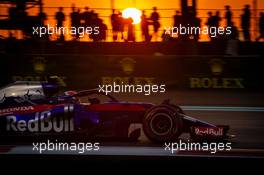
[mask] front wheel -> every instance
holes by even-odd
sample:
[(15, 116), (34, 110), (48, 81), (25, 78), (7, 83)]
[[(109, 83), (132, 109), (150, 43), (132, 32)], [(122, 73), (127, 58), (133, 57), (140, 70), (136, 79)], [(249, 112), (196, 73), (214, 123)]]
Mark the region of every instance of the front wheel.
[(183, 123), (182, 118), (177, 110), (171, 106), (167, 105), (161, 105), (151, 108), (145, 115), (143, 121), (143, 129), (145, 134), (151, 141), (159, 143), (162, 142), (174, 141), (175, 140), (182, 134)]

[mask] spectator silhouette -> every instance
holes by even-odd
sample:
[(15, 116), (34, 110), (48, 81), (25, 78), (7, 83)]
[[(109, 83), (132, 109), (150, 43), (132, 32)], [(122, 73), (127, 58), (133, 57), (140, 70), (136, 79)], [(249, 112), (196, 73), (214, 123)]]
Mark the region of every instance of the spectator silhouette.
[[(182, 22), (182, 16), (180, 15), (180, 11), (177, 10), (175, 13), (175, 15), (173, 17), (173, 26), (179, 28), (181, 24), (182, 25), (183, 25)], [(178, 36), (179, 38), (179, 33)], [(176, 32), (175, 30), (174, 32)]]
[(82, 13), (82, 18), (84, 27), (86, 27), (91, 26), (92, 22), (92, 14), (93, 16), (92, 11), (89, 11), (89, 7), (86, 6), (84, 9), (86, 10)]
[[(192, 27), (200, 27), (200, 19), (196, 17), (196, 14), (194, 10), (192, 9), (190, 9), (186, 19), (187, 19), (187, 23), (185, 23), (186, 26), (189, 25)], [(191, 36), (196, 42), (199, 38), (199, 32), (194, 33), (189, 35), (184, 35), (183, 38), (186, 39), (190, 39)]]
[(42, 12), (41, 11), (38, 15), (39, 18), (41, 23), (41, 26), (44, 26), (45, 24), (46, 19), (47, 21), (47, 17), (46, 13)]
[(16, 8), (17, 9), (15, 5), (13, 4), (11, 4), (8, 10), (9, 18), (11, 20), (15, 20), (16, 16), (16, 10), (17, 12)]
[(28, 15), (26, 11), (26, 7), (25, 3), (21, 2), (17, 2), (16, 5), (11, 4), (11, 7), (9, 9), (9, 17), (11, 21), (12, 19), (13, 23), (16, 23), (16, 25), (26, 29), (26, 31), (29, 25), (26, 23), (25, 22), (27, 19)]
[(160, 27), (160, 21), (159, 23), (160, 16), (158, 12), (157, 11), (157, 7), (153, 7), (153, 11), (151, 15), (150, 20), (152, 21), (154, 32), (152, 37), (156, 40), (154, 41), (157, 41), (158, 35), (158, 31)]
[[(95, 27), (99, 27), (101, 22), (99, 17), (98, 14), (93, 11), (90, 12), (92, 12), (91, 14), (91, 18), (90, 27), (95, 28)], [(98, 34), (93, 33), (89, 35), (89, 38), (93, 40), (94, 41), (99, 41), (99, 36), (100, 38), (99, 34)], [(99, 29), (100, 31), (100, 28)]]
[(28, 15), (26, 11), (26, 6), (24, 2), (20, 2), (18, 3), (17, 4), (17, 8), (16, 6), (17, 11), (16, 16), (17, 14), (16, 18), (17, 16), (18, 22), (23, 22), (25, 19), (26, 21), (26, 19)]
[(134, 43), (135, 39), (134, 29), (133, 20), (131, 17), (125, 20), (127, 25), (127, 37), (126, 41), (133, 41)]
[(249, 41), (251, 40), (250, 37), (250, 18), (251, 16), (250, 7), (249, 5), (245, 5), (245, 8), (243, 10), (243, 14), (241, 16), (241, 27), (243, 32), (243, 36), (245, 41)]
[(220, 16), (220, 12), (218, 11), (217, 10), (215, 16), (212, 17), (212, 19), (213, 27), (217, 27), (217, 29), (220, 25), (221, 17)]
[(260, 14), (259, 25), (259, 29), (260, 35), (256, 40), (256, 41), (260, 41), (259, 40), (264, 38), (264, 12), (261, 12)]
[[(220, 13), (218, 10), (214, 16), (213, 16), (211, 11), (209, 12), (208, 13), (208, 19), (206, 23), (206, 25), (207, 25), (209, 29), (213, 27), (216, 28), (218, 28), (220, 26), (221, 16), (220, 18)], [(209, 36), (211, 41), (215, 40), (216, 38), (217, 40), (217, 35), (218, 34), (214, 33), (209, 32)]]
[[(57, 27), (59, 28), (63, 27), (63, 23), (65, 20), (65, 16), (63, 12), (63, 7), (59, 7), (59, 11), (57, 13), (56, 11), (55, 18), (57, 22)], [(64, 41), (65, 39), (64, 35), (62, 31), (63, 31), (65, 30), (61, 30), (60, 29), (61, 33), (58, 39), (60, 41)]]
[(118, 13), (117, 15), (115, 9), (112, 9), (112, 13), (110, 17), (111, 21), (112, 27), (113, 41), (116, 41), (118, 37), (119, 25), (119, 18)]
[(149, 24), (148, 19), (145, 13), (145, 10), (142, 11), (141, 21), (141, 25), (142, 37), (144, 41), (149, 42), (151, 39), (149, 32)]
[(174, 27), (179, 27), (180, 25), (181, 23), (182, 25), (182, 18), (180, 14), (180, 10), (179, 12), (178, 9), (173, 17), (174, 23)]
[(63, 12), (63, 7), (59, 7), (59, 11), (57, 12), (56, 13), (55, 18), (57, 22), (57, 27), (63, 27), (63, 23), (65, 20), (65, 16)]
[(94, 33), (90, 35), (90, 37), (94, 42), (103, 41), (101, 40), (106, 40), (106, 35), (107, 27), (103, 22), (103, 20), (99, 18), (97, 13), (95, 13), (94, 17), (95, 17), (93, 21), (93, 27), (99, 27), (99, 33)]
[(107, 37), (107, 26), (103, 21), (102, 19), (99, 19), (99, 32), (100, 30), (99, 37), (100, 42), (101, 41), (105, 41)]
[(213, 25), (213, 18), (212, 13), (210, 10), (208, 13), (208, 18), (206, 24), (208, 27), (212, 27)]
[(237, 40), (239, 39), (239, 33), (238, 29), (234, 24), (232, 21), (230, 25), (231, 29), (230, 39)]
[[(201, 28), (201, 19), (197, 17), (194, 17), (194, 27), (197, 27)], [(200, 35), (198, 31), (197, 33), (194, 33), (193, 36), (194, 40), (197, 41), (200, 39)]]
[(98, 16), (97, 12), (96, 14), (94, 10), (91, 10), (90, 13), (90, 18), (88, 23), (88, 27), (89, 26), (95, 25), (94, 24)]
[(228, 5), (226, 6), (225, 7), (226, 10), (225, 15), (226, 25), (227, 27), (232, 25), (232, 17), (233, 15), (231, 9), (230, 11), (230, 6)]
[[(208, 27), (209, 28), (213, 27), (214, 25), (214, 18), (211, 11), (209, 11), (208, 14), (208, 18), (206, 23), (205, 23)], [(212, 41), (212, 37), (211, 33), (208, 33), (209, 36)]]
[[(70, 15), (71, 19), (71, 26), (75, 28), (81, 27), (80, 26), (80, 19), (79, 8), (78, 11), (76, 9), (74, 5), (72, 7), (72, 11)], [(78, 31), (77, 33), (76, 31), (76, 35), (72, 36), (76, 39), (80, 38), (79, 37)]]
[(118, 35), (120, 33), (122, 41), (124, 38), (124, 20), (122, 16), (122, 14), (119, 10), (118, 15), (117, 20), (118, 18), (117, 22), (118, 28)]

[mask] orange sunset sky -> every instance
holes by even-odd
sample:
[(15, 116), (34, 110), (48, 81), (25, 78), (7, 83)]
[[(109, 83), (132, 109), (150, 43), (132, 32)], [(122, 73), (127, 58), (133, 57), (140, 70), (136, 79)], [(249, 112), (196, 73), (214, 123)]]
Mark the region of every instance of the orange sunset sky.
[[(167, 18), (174, 15), (174, 10), (168, 10), (170, 9), (179, 8), (180, 4), (180, 0), (113, 0), (114, 2), (115, 8), (120, 9), (124, 9), (130, 7), (135, 7), (141, 9), (150, 9), (154, 6), (156, 6), (160, 9), (168, 9), (166, 10), (159, 10), (161, 16)], [(58, 6), (70, 7), (73, 3), (79, 7), (89, 6), (91, 8), (111, 8), (111, 0), (43, 0), (45, 7), (60, 7)], [(250, 4), (253, 8), (253, 0), (197, 0), (197, 9), (223, 9), (225, 5), (230, 5), (234, 9), (242, 9), (245, 4)], [(97, 10), (97, 14), (98, 13), (103, 16), (109, 16), (110, 11), (101, 10)], [(257, 0), (258, 9), (264, 9), (264, 0)], [(207, 11), (198, 11), (198, 16), (206, 16)], [(237, 11), (235, 11), (235, 16), (240, 16), (240, 13)], [(50, 8), (48, 11), (52, 13)], [(146, 11), (150, 13), (152, 11)], [(191, 1), (193, 0), (188, 0)]]
[[(136, 7), (141, 8), (150, 8), (154, 5), (155, 5), (160, 8), (175, 8), (179, 7), (179, 0), (114, 0), (116, 8), (124, 8), (134, 6), (134, 2), (136, 5)], [(109, 8), (110, 6), (110, 0), (57, 0), (44, 0), (44, 3), (48, 6), (69, 6), (74, 2), (79, 6), (83, 6), (88, 5), (95, 8), (100, 7)], [(198, 6), (198, 8), (220, 8), (227, 4), (228, 4), (235, 8), (242, 8), (244, 4), (252, 4), (253, 0), (197, 0)], [(264, 1), (262, 0), (258, 0), (259, 9), (260, 8), (264, 8)]]

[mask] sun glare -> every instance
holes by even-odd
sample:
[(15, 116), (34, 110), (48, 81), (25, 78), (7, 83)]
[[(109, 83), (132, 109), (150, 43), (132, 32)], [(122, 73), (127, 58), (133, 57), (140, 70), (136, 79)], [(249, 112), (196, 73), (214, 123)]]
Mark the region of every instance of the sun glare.
[(123, 10), (122, 13), (123, 18), (130, 18), (130, 16), (133, 20), (133, 24), (137, 24), (141, 22), (141, 17), (142, 13), (139, 9), (135, 8), (127, 8)]

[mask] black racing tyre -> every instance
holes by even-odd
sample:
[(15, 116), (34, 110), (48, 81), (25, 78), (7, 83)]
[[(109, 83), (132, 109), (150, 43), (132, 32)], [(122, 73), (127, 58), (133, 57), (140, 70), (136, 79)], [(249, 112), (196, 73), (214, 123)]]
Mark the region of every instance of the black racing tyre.
[(151, 108), (145, 115), (143, 121), (143, 129), (146, 136), (152, 141), (158, 143), (173, 141), (177, 140), (180, 135), (182, 134), (183, 126), (183, 121), (181, 116), (180, 116), (178, 111), (173, 106), (167, 105), (161, 105)]

